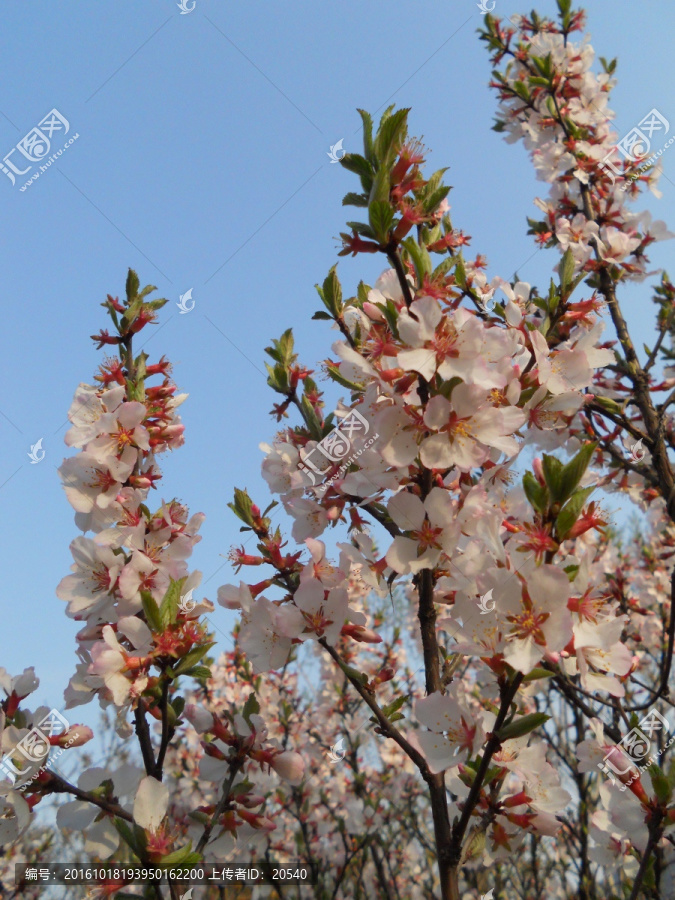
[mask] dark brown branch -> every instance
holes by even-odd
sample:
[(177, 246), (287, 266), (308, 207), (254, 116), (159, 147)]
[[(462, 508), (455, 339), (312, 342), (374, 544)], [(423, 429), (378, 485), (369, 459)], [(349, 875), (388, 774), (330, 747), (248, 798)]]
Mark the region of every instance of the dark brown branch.
[(109, 814), (133, 823), (133, 817), (118, 804), (92, 794), (77, 787), (58, 775), (52, 772), (50, 778), (48, 785), (50, 792), (55, 793), (69, 793), (81, 800), (93, 804)]
[(145, 715), (145, 711), (140, 701), (134, 712), (135, 726), (135, 731), (139, 741), (145, 769), (148, 775), (154, 776), (156, 771), (156, 766), (148, 724)]
[(661, 837), (663, 830), (663, 812), (659, 809), (655, 811), (649, 824), (649, 837), (647, 845), (641, 859), (640, 865), (635, 879), (629, 900), (637, 900), (641, 890), (643, 880), (652, 855)]
[(460, 817), (452, 826), (452, 839), (451, 856), (453, 867), (457, 867), (461, 858), (462, 842), (472, 814), (479, 799), (485, 777), (489, 768), (492, 757), (501, 745), (499, 732), (509, 712), (510, 708), (524, 677), (522, 673), (517, 673), (511, 682), (503, 688), (500, 709), (494, 724), (493, 729), (484, 749), (480, 765), (474, 779)]
[(230, 792), (237, 773), (242, 763), (238, 760), (232, 760), (229, 764), (230, 769), (228, 778), (223, 787), (223, 793), (215, 809), (211, 819), (204, 829), (204, 831), (195, 849), (196, 852), (201, 854), (205, 847), (218, 820), (226, 809), (230, 801)]

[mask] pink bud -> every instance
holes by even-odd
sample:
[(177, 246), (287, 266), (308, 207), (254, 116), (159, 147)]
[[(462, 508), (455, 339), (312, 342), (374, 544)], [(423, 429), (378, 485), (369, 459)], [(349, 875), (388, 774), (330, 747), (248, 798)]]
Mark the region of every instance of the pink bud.
[(252, 809), (263, 804), (265, 799), (262, 795), (246, 794), (237, 798), (239, 804), (248, 809)]
[(382, 642), (382, 637), (370, 629), (360, 625), (356, 625), (351, 623), (346, 623), (341, 630), (341, 634), (348, 636), (359, 642), (376, 643)]
[(367, 301), (364, 303), (362, 308), (364, 313), (373, 321), (385, 321), (385, 317), (381, 310), (374, 304)]
[(182, 424), (174, 424), (167, 426), (160, 432), (163, 439), (168, 441), (182, 435), (185, 430), (185, 426)]
[(90, 727), (82, 725), (75, 725), (67, 731), (60, 735), (50, 737), (50, 743), (54, 746), (67, 747), (81, 746), (93, 739), (94, 733)]
[(305, 765), (303, 760), (299, 753), (292, 751), (282, 751), (273, 758), (270, 763), (272, 767), (283, 779), (294, 785), (299, 785), (304, 776)]
[(545, 485), (545, 481), (542, 461), (540, 457), (535, 457), (533, 461), (533, 470), (536, 478), (539, 483), (543, 486)]

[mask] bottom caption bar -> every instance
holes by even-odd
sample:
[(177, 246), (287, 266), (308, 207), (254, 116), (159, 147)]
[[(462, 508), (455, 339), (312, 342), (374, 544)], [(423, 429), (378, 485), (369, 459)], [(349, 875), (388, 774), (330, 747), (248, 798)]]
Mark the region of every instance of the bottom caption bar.
[(243, 866), (213, 863), (184, 867), (163, 868), (158, 867), (68, 864), (61, 863), (42, 866), (15, 864), (15, 884), (103, 885), (160, 883), (165, 884), (169, 882), (188, 885), (211, 884), (313, 884), (309, 868), (291, 864), (277, 865), (266, 863)]

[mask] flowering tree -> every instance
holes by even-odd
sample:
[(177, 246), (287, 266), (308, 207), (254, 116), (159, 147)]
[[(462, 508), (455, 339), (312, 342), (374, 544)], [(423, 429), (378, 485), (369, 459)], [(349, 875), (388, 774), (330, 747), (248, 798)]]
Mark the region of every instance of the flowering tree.
[[(71, 796), (58, 810), (59, 824), (84, 831), (85, 851), (97, 858), (131, 859), (163, 868), (212, 859), (301, 860), (310, 869), (315, 887), (274, 886), (279, 897), (439, 897), (455, 900), (470, 890), (534, 897), (666, 896), (672, 876), (675, 768), (669, 758), (667, 717), (675, 624), (672, 614), (675, 495), (673, 448), (675, 289), (664, 273), (654, 289), (656, 335), (652, 346), (637, 352), (619, 302), (622, 284), (647, 278), (648, 245), (671, 235), (648, 215), (628, 208), (646, 186), (655, 190), (659, 167), (634, 165), (646, 155), (634, 138), (617, 164), (608, 98), (616, 63), (604, 61), (597, 75), (591, 45), (570, 38), (584, 27), (584, 14), (560, 0), (557, 21), (531, 14), (506, 23), (487, 15), (481, 36), (490, 51), (500, 105), (496, 129), (526, 144), (539, 178), (550, 187), (529, 227), (538, 245), (560, 252), (547, 292), (485, 275), (486, 260), (463, 255), (471, 239), (451, 223), (443, 170), (426, 174), (423, 147), (407, 135), (408, 110), (386, 110), (377, 128), (362, 110), (364, 150), (340, 161), (360, 182), (342, 201), (363, 211), (362, 220), (349, 222), (340, 255), (381, 254), (387, 266), (373, 287), (363, 283), (346, 299), (334, 266), (318, 291), (323, 307), (313, 318), (332, 322), (340, 335), (322, 368), (350, 396), (333, 410), (296, 354), (290, 329), (269, 347), (269, 385), (281, 398), (272, 411), (278, 422), (296, 416), (264, 449), (263, 475), (291, 522), (292, 547), (266, 509), (238, 488), (231, 507), (256, 546), (232, 551), (236, 571), (255, 567), (259, 580), (223, 585), (216, 600), (241, 614), (233, 650), (214, 662), (207, 620), (214, 604), (193, 599), (200, 576), (186, 567), (203, 519), (175, 501), (149, 502), (161, 476), (156, 457), (184, 442), (169, 364), (133, 352), (133, 336), (153, 321), (161, 305), (130, 271), (124, 302), (110, 296), (104, 304), (115, 328), (94, 338), (119, 350), (74, 397), (66, 443), (79, 451), (59, 470), (82, 535), (72, 542), (73, 569), (56, 591), (78, 622), (78, 669), (66, 692), (67, 709), (96, 698), (116, 711), (118, 735), (138, 741), (139, 762), (87, 769), (74, 785), (45, 766), (46, 745), (28, 765), (25, 750), (48, 711), (26, 709), (22, 702), (37, 685), (33, 670), (3, 682), (2, 746), (14, 777), (0, 786), (2, 840), (19, 838), (37, 804), (51, 792)], [(622, 542), (598, 503), (602, 491), (628, 496), (646, 515), (648, 530)], [(92, 738), (89, 728), (51, 727), (47, 744), (73, 748)], [(326, 547), (329, 528), (341, 531), (334, 552)], [(301, 689), (308, 672), (317, 691)]]

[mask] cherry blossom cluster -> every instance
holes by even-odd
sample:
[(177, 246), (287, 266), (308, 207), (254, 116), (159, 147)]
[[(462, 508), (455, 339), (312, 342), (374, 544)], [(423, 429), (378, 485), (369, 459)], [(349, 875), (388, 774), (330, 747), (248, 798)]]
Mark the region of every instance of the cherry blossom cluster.
[(38, 727), (51, 711), (45, 705), (30, 711), (24, 703), (27, 697), (36, 691), (40, 683), (32, 666), (19, 675), (13, 677), (0, 667), (0, 683), (4, 696), (0, 703), (0, 750), (2, 773), (0, 784), (0, 845), (10, 845), (24, 832), (30, 822), (32, 810), (42, 798), (42, 788), (54, 781), (48, 766), (50, 749), (54, 747), (64, 751), (87, 743), (93, 736), (91, 729), (82, 725), (70, 725), (55, 732), (44, 731)]
[[(608, 102), (616, 63), (602, 60), (599, 74), (589, 41), (573, 42), (585, 15), (558, 0), (558, 19), (522, 15), (506, 23), (487, 14), (482, 38), (490, 50), (500, 107), (497, 127), (511, 144), (522, 139), (540, 178), (551, 187), (529, 229), (541, 246), (559, 251), (556, 274), (546, 291), (488, 274), (485, 256), (468, 254), (472, 238), (453, 225), (443, 169), (427, 174), (424, 145), (408, 135), (408, 110), (386, 109), (378, 125), (362, 110), (363, 154), (346, 153), (341, 165), (359, 180), (342, 202), (358, 211), (343, 233), (340, 254), (382, 256), (381, 276), (346, 298), (335, 265), (317, 290), (322, 305), (313, 318), (331, 323), (336, 337), (321, 374), (341, 388), (342, 399), (328, 397), (295, 352), (291, 328), (267, 348), (269, 385), (279, 397), (271, 412), (280, 429), (263, 448), (262, 474), (276, 499), (265, 508), (238, 488), (230, 505), (249, 537), (229, 555), (239, 579), (218, 589), (218, 604), (240, 612), (232, 650), (215, 663), (207, 656), (214, 642), (203, 616), (215, 607), (192, 599), (201, 577), (186, 567), (202, 521), (176, 500), (149, 503), (161, 475), (155, 458), (183, 442), (178, 395), (164, 358), (153, 367), (131, 344), (161, 306), (130, 271), (125, 302), (110, 297), (104, 304), (115, 328), (93, 338), (120, 351), (74, 398), (66, 441), (79, 452), (59, 470), (82, 535), (72, 543), (73, 570), (58, 586), (69, 616), (84, 623), (78, 637), (79, 668), (66, 693), (68, 707), (97, 698), (116, 713), (118, 735), (138, 737), (142, 760), (87, 769), (76, 786), (42, 773), (25, 794), (3, 787), (5, 833), (15, 837), (30, 820), (30, 809), (49, 790), (74, 796), (59, 811), (59, 825), (81, 829), (87, 852), (102, 858), (130, 852), (147, 862), (187, 864), (209, 853), (234, 858), (303, 859), (317, 884), (290, 896), (458, 898), (473, 891), (502, 896), (637, 897), (649, 886), (668, 896), (664, 874), (674, 865), (675, 769), (669, 747), (675, 592), (675, 288), (664, 272), (653, 291), (657, 337), (638, 352), (619, 303), (622, 282), (647, 278), (647, 248), (670, 233), (630, 205), (660, 174), (604, 164), (617, 139)], [(35, 681), (31, 670), (4, 683), (3, 752), (12, 751), (37, 717), (18, 708)], [(652, 753), (643, 769), (620, 767), (622, 747), (651, 709), (663, 728), (646, 738)], [(622, 538), (601, 503), (603, 494), (633, 501), (643, 517), (638, 528)], [(278, 504), (289, 519), (290, 540), (269, 514)], [(178, 692), (182, 675), (194, 679), (189, 694)]]
[[(232, 508), (259, 539), (260, 556), (234, 552), (240, 566), (272, 566), (272, 573), (262, 581), (221, 587), (218, 602), (243, 612), (241, 645), (259, 672), (283, 665), (294, 643), (316, 637), (358, 689), (359, 677), (335, 649), (340, 637), (364, 638), (352, 629), (361, 625), (338, 586), (352, 570), (374, 592), (384, 593), (396, 578), (413, 579), (415, 603), (425, 603), (433, 629), (421, 638), (447, 660), (471, 659), (485, 708), (465, 697), (465, 686), (450, 675), (428, 680), (427, 696), (414, 703), (414, 726), (382, 732), (402, 746), (428, 779), (447, 771), (459, 809), (488, 819), (486, 851), (496, 859), (510, 855), (528, 832), (553, 835), (560, 827), (559, 813), (570, 799), (540, 743), (528, 744), (529, 735), (546, 721), (521, 698), (509, 713), (519, 686), (549, 677), (549, 671), (580, 673), (584, 687), (621, 695), (632, 657), (617, 647), (624, 620), (606, 596), (585, 605), (585, 567), (574, 553), (574, 540), (590, 531), (601, 531), (608, 522), (595, 501), (587, 502), (598, 480), (590, 467), (597, 445), (588, 441), (580, 416), (597, 369), (614, 361), (614, 353), (601, 343), (603, 324), (596, 314), (598, 304), (573, 300), (575, 264), (568, 252), (548, 298), (539, 298), (528, 284), (485, 280), (479, 258), (471, 265), (453, 251), (469, 239), (455, 240), (440, 175), (422, 176), (422, 149), (405, 138), (405, 112), (386, 114), (374, 139), (366, 126), (364, 157), (345, 157), (371, 198), (388, 164), (389, 199), (369, 202), (369, 224), (351, 223), (357, 239), (344, 239), (351, 252), (376, 252), (360, 244), (364, 235), (393, 262), (372, 288), (361, 283), (355, 297), (345, 300), (334, 268), (318, 291), (326, 310), (316, 316), (333, 320), (342, 334), (324, 368), (335, 381), (351, 390), (351, 401), (329, 416), (311, 371), (298, 363), (289, 331), (271, 346), (270, 385), (286, 399), (272, 411), (279, 420), (293, 404), (302, 417), (302, 425), (284, 430), (264, 451), (263, 475), (294, 521), (292, 537), (305, 543), (311, 555), (303, 564), (295, 553), (281, 556), (278, 531), (270, 548), (269, 520), (239, 491)], [(323, 472), (327, 488), (320, 492), (302, 462), (323, 446), (335, 420), (346, 420), (353, 408), (370, 427), (355, 437), (347, 472), (338, 458)], [(537, 458), (520, 486), (512, 483), (517, 456), (526, 448), (562, 449), (573, 456), (566, 465), (549, 453)], [(351, 530), (352, 544), (341, 544), (338, 565), (328, 562), (322, 533), (342, 522)], [(428, 209), (415, 240), (398, 233), (406, 215), (398, 196), (417, 195), (405, 208)], [(384, 527), (390, 542), (381, 556), (365, 530), (366, 515)], [(478, 598), (495, 593), (496, 610), (489, 618), (479, 614)], [(499, 776), (484, 784), (483, 760), (499, 766)], [(355, 455), (371, 428), (379, 439)], [(485, 303), (499, 291), (502, 299), (489, 316)], [(269, 599), (261, 593), (272, 586), (282, 590), (280, 599)], [(388, 155), (382, 135), (396, 142), (397, 152)], [(371, 698), (379, 686), (360, 681)], [(431, 253), (448, 257), (434, 269)], [(367, 205), (350, 194), (344, 201)]]
[[(335, 892), (337, 897), (374, 896), (394, 884), (407, 896), (421, 899), (434, 889), (434, 873), (423, 865), (424, 848), (413, 835), (401, 832), (402, 804), (419, 819), (416, 826), (426, 832), (423, 792), (410, 760), (395, 746), (376, 747), (367, 714), (351, 696), (345, 674), (335, 675), (333, 664), (315, 653), (316, 643), (298, 644), (291, 663), (261, 676), (254, 673), (235, 635), (234, 648), (212, 665), (212, 676), (204, 688), (189, 696), (185, 714), (191, 716), (193, 699), (205, 726), (210, 728), (209, 713), (226, 719), (232, 704), (240, 708), (253, 690), (262, 708), (270, 712), (266, 721), (272, 744), (301, 746), (305, 769), (303, 781), (256, 778), (256, 791), (269, 826), (262, 830), (239, 828), (237, 845), (226, 835), (217, 845), (222, 857), (254, 862), (264, 858), (306, 866), (315, 877), (315, 885), (295, 888), (293, 895), (305, 899)], [(389, 698), (402, 688), (413, 696), (420, 693), (406, 663), (406, 654), (401, 638), (390, 633), (381, 644), (358, 643), (342, 635), (337, 642), (346, 665), (361, 672), (373, 685), (384, 677)], [(203, 780), (222, 781), (222, 768), (214, 742), (206, 743), (191, 733), (187, 742), (172, 749), (166, 762), (177, 781), (176, 802), (188, 812), (200, 806)], [(363, 587), (356, 582), (348, 588), (352, 601), (363, 595)]]
[(572, 12), (567, 3), (558, 22), (532, 15), (514, 17), (509, 23), (489, 16), (482, 36), (490, 50), (493, 67), (506, 63), (503, 70), (495, 69), (492, 83), (501, 101), (495, 130), (503, 131), (511, 143), (521, 139), (529, 152), (538, 178), (552, 185), (548, 198), (535, 201), (544, 216), (541, 220), (530, 220), (531, 230), (540, 246), (558, 246), (563, 252), (570, 248), (577, 271), (586, 274), (610, 268), (614, 279), (640, 281), (647, 275), (647, 248), (655, 241), (671, 237), (662, 221), (652, 222), (649, 212), (631, 213), (626, 205), (647, 185), (658, 197), (657, 185), (661, 166), (649, 167), (636, 178), (631, 169), (636, 164), (614, 152), (620, 135), (611, 127), (614, 114), (608, 105), (617, 60), (600, 60), (603, 70), (599, 75), (592, 71), (595, 53), (587, 39), (575, 43), (569, 36), (583, 29), (586, 14), (582, 11)]
[[(346, 194), (344, 204), (367, 208), (367, 221), (350, 222), (341, 253), (381, 253), (391, 264), (372, 287), (361, 282), (354, 296), (345, 300), (335, 267), (317, 290), (324, 307), (314, 318), (332, 321), (341, 334), (323, 370), (351, 395), (330, 414), (310, 370), (297, 360), (290, 330), (270, 346), (269, 385), (284, 398), (272, 411), (280, 422), (294, 406), (302, 421), (281, 431), (264, 449), (263, 475), (293, 521), (292, 538), (307, 545), (312, 559), (303, 562), (292, 553), (278, 560), (269, 551), (268, 521), (248, 499), (235, 498), (234, 511), (261, 540), (259, 556), (234, 552), (238, 565), (274, 567), (265, 580), (220, 588), (219, 602), (243, 610), (242, 646), (256, 661), (257, 671), (282, 665), (293, 645), (312, 633), (343, 674), (348, 669), (336, 648), (348, 610), (334, 601), (334, 582), (323, 579), (308, 603), (305, 585), (312, 561), (346, 573), (343, 543), (338, 564), (326, 563), (325, 531), (343, 524), (353, 536), (348, 560), (363, 581), (381, 595), (398, 577), (409, 583), (419, 619), (427, 679), (426, 697), (416, 700), (414, 729), (382, 726), (382, 733), (403, 748), (428, 782), (446, 771), (459, 813), (450, 830), (450, 858), (458, 862), (461, 841), (475, 820), (484, 822), (485, 850), (493, 859), (507, 858), (528, 831), (551, 835), (560, 830), (564, 808), (572, 799), (546, 755), (546, 720), (531, 700), (552, 680), (567, 701), (581, 702), (583, 694), (624, 700), (642, 661), (626, 644), (627, 610), (611, 589), (595, 581), (597, 541), (605, 541), (608, 516), (599, 505), (600, 489), (633, 490), (642, 502), (659, 497), (643, 467), (625, 465), (626, 433), (652, 441), (641, 407), (625, 410), (634, 372), (603, 337), (603, 302), (612, 303), (618, 282), (646, 275), (645, 248), (656, 238), (670, 237), (662, 226), (626, 209), (641, 185), (627, 193), (614, 189), (599, 162), (613, 146), (606, 101), (610, 78), (592, 73), (593, 49), (567, 39), (584, 21), (562, 1), (560, 24), (523, 17), (519, 34), (488, 16), (485, 35), (497, 64), (508, 55), (507, 71), (495, 77), (503, 105), (500, 121), (513, 140), (523, 136), (542, 178), (553, 185), (545, 224), (532, 226), (542, 244), (561, 249), (558, 277), (544, 297), (525, 283), (486, 278), (484, 258), (463, 259), (471, 238), (452, 227), (442, 171), (424, 175), (424, 148), (406, 135), (407, 110), (386, 111), (377, 131), (363, 111), (364, 153), (346, 155), (342, 165), (359, 176), (362, 192)], [(369, 426), (343, 450), (335, 452), (334, 422), (347, 422), (353, 410)], [(671, 334), (671, 287), (665, 278), (657, 292), (663, 335)], [(451, 674), (460, 659), (468, 663), (479, 694), (474, 695)], [(366, 529), (368, 521), (384, 528), (386, 545), (380, 555)], [(371, 701), (378, 690), (348, 671), (353, 688)], [(282, 590), (276, 599), (255, 599), (271, 586)], [(585, 278), (591, 296), (573, 298)], [(492, 610), (479, 607), (483, 597), (494, 597)], [(514, 484), (524, 464), (532, 469)]]
[[(65, 693), (66, 709), (97, 699), (103, 708), (115, 711), (117, 737), (127, 741), (135, 732), (140, 756), (84, 769), (75, 785), (45, 768), (25, 766), (26, 797), (3, 782), (4, 826), (11, 840), (20, 835), (30, 822), (30, 809), (52, 792), (74, 796), (59, 806), (57, 820), (62, 828), (78, 830), (86, 853), (100, 859), (129, 852), (147, 864), (176, 865), (196, 863), (221, 840), (236, 838), (240, 829), (264, 833), (274, 823), (253, 811), (260, 803), (252, 779), (255, 774), (265, 778), (270, 770), (294, 782), (302, 778), (304, 760), (291, 749), (270, 743), (254, 692), (222, 717), (185, 704), (178, 680), (188, 677), (202, 682), (210, 676), (208, 652), (214, 643), (203, 615), (215, 609), (209, 601), (193, 599), (202, 574), (187, 567), (204, 515), (192, 515), (177, 499), (161, 499), (152, 511), (151, 496), (161, 478), (157, 457), (182, 445), (184, 428), (176, 411), (187, 395), (177, 393), (166, 358), (149, 365), (146, 353), (133, 354), (133, 340), (166, 301), (147, 299), (154, 287), (141, 289), (136, 274), (130, 270), (126, 285), (126, 302), (109, 296), (104, 304), (116, 331), (92, 336), (98, 345), (117, 345), (120, 358), (104, 360), (92, 385), (80, 384), (70, 409), (66, 444), (79, 452), (65, 460), (58, 473), (82, 534), (72, 542), (73, 568), (57, 587), (57, 595), (67, 603), (67, 615), (83, 625), (77, 636), (79, 664)], [(164, 762), (172, 741), (200, 732), (207, 756), (221, 771), (213, 804), (204, 803), (190, 816), (176, 810), (163, 775)], [(47, 710), (28, 713), (18, 705), (38, 684), (31, 669), (17, 679), (3, 681), (7, 698), (2, 707), (2, 750), (12, 756), (17, 745)], [(57, 747), (79, 746), (92, 738), (91, 729), (75, 726), (49, 739)], [(105, 887), (104, 895), (122, 886)]]
[[(76, 524), (84, 534), (72, 541), (73, 571), (60, 582), (56, 594), (67, 603), (67, 615), (85, 625), (77, 636), (79, 665), (66, 693), (67, 707), (85, 703), (97, 694), (103, 704), (112, 702), (119, 710), (121, 728), (127, 713), (144, 694), (152, 710), (160, 699), (162, 678), (152, 674), (154, 668), (163, 673), (187, 656), (195, 666), (209, 647), (207, 631), (199, 620), (202, 613), (213, 608), (208, 602), (180, 604), (200, 584), (200, 572), (188, 573), (187, 561), (198, 538), (204, 514), (189, 516), (187, 508), (177, 500), (162, 501), (154, 513), (148, 505), (150, 492), (161, 478), (156, 456), (182, 445), (184, 428), (176, 411), (187, 395), (176, 393), (167, 359), (149, 366), (146, 353), (133, 357), (132, 338), (148, 325), (166, 300), (145, 300), (154, 287), (139, 292), (138, 277), (129, 272), (126, 303), (110, 296), (104, 304), (119, 334), (111, 337), (106, 330), (92, 338), (100, 344), (118, 344), (121, 357), (104, 361), (93, 385), (79, 385), (68, 415), (71, 424), (64, 441), (80, 452), (64, 461), (59, 471), (68, 501), (75, 510)], [(152, 377), (161, 377), (159, 385), (146, 384)]]

